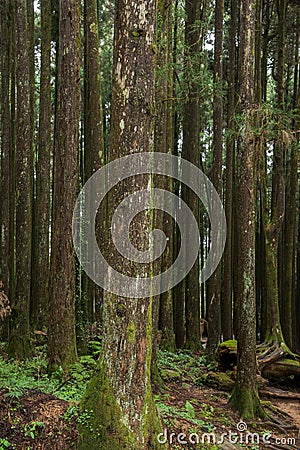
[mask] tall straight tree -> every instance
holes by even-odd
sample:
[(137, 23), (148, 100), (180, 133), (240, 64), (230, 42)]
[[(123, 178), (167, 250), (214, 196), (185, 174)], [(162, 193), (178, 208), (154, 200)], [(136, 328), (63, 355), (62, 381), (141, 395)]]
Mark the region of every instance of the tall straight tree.
[[(173, 316), (176, 348), (183, 348), (185, 341), (185, 319), (184, 315), (185, 301), (185, 280), (184, 280), (173, 288)], [(173, 67), (175, 68), (178, 63), (178, 59), (180, 59), (178, 46), (179, 48), (179, 0), (175, 0), (174, 5), (173, 55)], [(173, 141), (174, 149), (174, 155), (179, 156), (179, 145), (180, 127), (179, 112), (174, 103), (173, 106), (173, 131), (174, 137)], [(180, 247), (180, 236), (175, 226), (173, 229), (174, 234), (173, 237), (173, 255), (177, 254)], [(173, 70), (173, 98), (176, 98), (176, 93), (178, 81), (176, 70)], [(180, 196), (180, 182), (174, 182), (174, 186), (173, 188), (175, 195)]]
[[(184, 116), (183, 123), (183, 138), (182, 157), (199, 167), (200, 158), (199, 151), (199, 99), (198, 84), (196, 80), (197, 74), (199, 70), (201, 41), (200, 26), (200, 9), (201, 3), (197, 0), (186, 0), (185, 6), (186, 12), (185, 37), (185, 61), (187, 89), (187, 97), (183, 109)], [(200, 340), (200, 304), (199, 281), (199, 260), (198, 257), (193, 267), (186, 277), (185, 282), (186, 287), (185, 292), (186, 337), (186, 347), (193, 350), (199, 349), (201, 345)], [(198, 221), (199, 218), (199, 200), (195, 194), (183, 187), (183, 199), (188, 205)]]
[(10, 205), (9, 191), (6, 187), (10, 185), (10, 162), (11, 140), (10, 105), (10, 61), (11, 39), (10, 26), (11, 28), (9, 0), (5, 0), (1, 6), (2, 10), (1, 15), (1, 80), (1, 173), (0, 186), (1, 190), (0, 203), (1, 214), (0, 219), (0, 278), (4, 283), (5, 288), (8, 292), (10, 280), (9, 247), (10, 237), (9, 228), (11, 203)]
[(51, 29), (52, 25), (51, 10), (51, 0), (43, 0), (41, 3), (41, 65), (40, 88), (39, 119), (39, 124), (36, 169), (36, 193), (34, 205), (33, 242), (32, 250), (33, 254), (31, 301), (31, 320), (34, 328), (45, 326), (47, 322), (47, 317), (49, 290), (49, 234), (50, 212), (50, 162), (52, 150), (52, 115), (51, 92)]
[[(296, 139), (292, 142), (291, 147), (287, 153), (290, 154), (290, 159), (289, 170), (287, 170), (287, 177), (285, 197), (285, 215), (284, 226), (283, 255), (284, 259), (283, 278), (282, 282), (283, 288), (282, 309), (284, 313), (281, 318), (282, 329), (285, 340), (289, 348), (293, 348), (293, 325), (297, 325), (294, 320), (295, 312), (293, 302), (295, 282), (295, 251), (296, 229), (296, 210), (295, 206), (297, 199), (297, 192), (298, 178), (297, 174), (298, 168), (299, 138), (298, 132), (296, 134)], [(293, 98), (292, 102), (293, 110), (296, 111), (298, 107), (299, 73), (299, 32), (300, 20), (299, 6), (295, 5), (297, 12), (295, 19), (295, 37), (293, 61), (294, 65), (294, 75)], [(293, 120), (293, 128), (298, 131), (299, 120)]]
[(27, 15), (26, 0), (16, 0), (15, 5), (15, 14), (14, 21), (15, 25), (16, 53), (16, 194), (16, 282), (15, 297), (13, 301), (13, 315), (12, 330), (9, 343), (9, 354), (21, 359), (28, 357), (30, 353), (30, 346), (29, 323), (30, 301), (31, 259), (31, 230), (32, 226), (31, 207), (32, 203), (31, 180), (33, 156), (32, 139), (32, 118), (28, 113), (30, 109), (30, 78), (29, 61)]
[(53, 214), (52, 225), (51, 267), (49, 309), (48, 346), (49, 372), (55, 370), (60, 366), (65, 370), (77, 359), (75, 332), (75, 286), (74, 253), (72, 238), (72, 223), (73, 209), (75, 205), (77, 185), (78, 126), (80, 103), (80, 0), (60, 0), (59, 7), (59, 44), (55, 131), (54, 142)]
[[(294, 319), (296, 310), (294, 302), (295, 274), (296, 226), (296, 210), (295, 205), (297, 201), (298, 170), (299, 136), (299, 132), (297, 132), (295, 141), (292, 143), (290, 151), (290, 167), (287, 187), (286, 192), (285, 208), (284, 239), (284, 258), (283, 289), (284, 294), (283, 303), (283, 307), (284, 317), (281, 318), (282, 320), (283, 333), (287, 343), (290, 348), (296, 348), (293, 333), (296, 324)], [(300, 13), (299, 8), (296, 16), (295, 25), (294, 64), (293, 108), (294, 111), (299, 110), (298, 104), (299, 98), (299, 37)], [(294, 120), (293, 125), (295, 130), (299, 130), (299, 120)]]
[[(85, 37), (84, 42), (84, 183), (98, 169), (104, 164), (104, 149), (103, 126), (102, 101), (101, 95), (100, 76), (99, 42), (98, 23), (98, 5), (97, 0), (85, 0), (84, 5), (84, 33)], [(84, 276), (88, 316), (89, 322), (94, 322), (99, 315), (99, 307), (100, 295), (100, 291), (90, 279)], [(101, 217), (102, 222), (105, 218)]]
[(237, 357), (237, 374), (235, 386), (231, 398), (230, 405), (236, 408), (244, 419), (252, 418), (257, 415), (261, 415), (262, 411), (258, 395), (256, 375), (256, 328), (255, 265), (255, 195), (254, 182), (255, 150), (252, 127), (253, 126), (254, 74), (255, 53), (254, 49), (255, 27), (255, 0), (241, 0), (239, 63), (239, 110), (244, 120), (244, 126), (239, 132), (236, 167), (237, 173), (237, 206), (236, 215), (238, 262), (236, 279), (237, 283), (236, 290), (237, 314), (237, 338), (238, 342)]
[[(232, 252), (233, 244), (233, 166), (234, 160), (235, 140), (232, 133), (226, 140), (226, 164), (225, 187), (225, 206), (227, 226), (227, 235), (224, 256), (224, 268), (222, 288), (222, 329), (224, 340), (232, 339), (232, 297), (233, 258)], [(236, 45), (237, 23), (238, 10), (237, 7), (237, 0), (231, 0), (230, 7), (231, 21), (230, 28), (229, 51), (229, 75), (228, 96), (227, 121), (229, 130), (233, 132), (234, 126), (234, 118), (236, 98), (235, 93), (236, 65)]]
[[(223, 91), (223, 30), (224, 8), (224, 0), (216, 0), (215, 9), (215, 36), (214, 59), (214, 89), (213, 112), (213, 153), (212, 182), (221, 199), (222, 197), (222, 164), (223, 142), (223, 101), (222, 97)], [(206, 353), (210, 359), (214, 359), (219, 344), (221, 333), (221, 263), (216, 270), (208, 282), (210, 284), (208, 291), (212, 296), (208, 300), (209, 309), (208, 310), (208, 339)]]
[[(81, 408), (94, 411), (88, 427), (82, 426), (80, 449), (96, 450), (103, 448), (112, 450), (118, 448), (135, 450), (161, 447), (157, 441), (156, 436), (160, 427), (157, 412), (154, 404), (150, 382), (151, 378), (152, 338), (152, 298), (134, 298), (124, 297), (105, 292), (103, 309), (104, 321), (103, 349), (97, 372), (89, 385)], [(113, 87), (111, 127), (111, 143), (110, 156), (113, 161), (130, 153), (141, 152), (146, 153), (154, 151), (153, 144), (154, 140), (155, 70), (156, 0), (116, 0), (115, 5), (115, 21)], [(152, 178), (150, 174), (127, 179), (115, 186), (109, 198), (109, 221), (121, 200), (129, 194), (147, 188)], [(151, 267), (144, 264), (132, 263), (113, 250), (112, 236), (108, 236), (108, 243), (105, 247), (107, 257), (111, 257), (115, 270), (135, 278), (150, 277)], [(137, 248), (144, 250), (149, 246), (148, 233), (151, 229), (151, 221), (146, 213), (138, 216), (132, 223), (131, 243)], [(124, 224), (120, 223), (115, 232), (120, 233)], [(89, 429), (99, 430), (97, 435)]]
[[(284, 141), (285, 134), (281, 132), (282, 125), (280, 123), (283, 118), (279, 117), (278, 128), (278, 135), (274, 145), (273, 159), (271, 207), (269, 211), (266, 193), (267, 179), (267, 167), (263, 175), (264, 190), (263, 205), (263, 223), (266, 242), (266, 290), (267, 294), (266, 303), (266, 345), (270, 346), (269, 358), (275, 358), (280, 355), (284, 351), (289, 352), (284, 339), (280, 319), (279, 303), (278, 280), (278, 251), (280, 236), (284, 219), (285, 205), (284, 166), (285, 140)], [(278, 62), (277, 85), (277, 100), (279, 109), (284, 110), (284, 76), (285, 56), (284, 52), (286, 36), (286, 16), (287, 0), (279, 0), (277, 4), (278, 12), (278, 41), (277, 56)], [(291, 303), (290, 301), (285, 312), (291, 321)]]
[[(157, 63), (158, 67), (156, 79), (156, 100), (157, 118), (155, 130), (155, 150), (160, 152), (173, 154), (173, 110), (172, 106), (173, 84), (172, 55), (172, 0), (164, 1), (158, 2), (158, 15), (160, 26), (158, 29), (158, 54)], [(162, 293), (160, 297), (159, 328), (162, 332), (160, 348), (170, 351), (175, 350), (175, 340), (173, 324), (173, 290), (171, 289), (166, 292)], [(161, 258), (162, 271), (171, 266), (173, 261), (173, 222), (169, 215), (165, 213), (162, 220), (162, 227), (169, 239), (168, 244)], [(163, 189), (172, 190), (172, 180), (165, 179)], [(154, 227), (159, 228), (158, 224)]]

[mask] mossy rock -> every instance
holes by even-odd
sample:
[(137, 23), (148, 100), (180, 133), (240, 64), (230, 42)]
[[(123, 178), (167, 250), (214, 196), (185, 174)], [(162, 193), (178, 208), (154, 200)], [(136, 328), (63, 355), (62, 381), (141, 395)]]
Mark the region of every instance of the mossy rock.
[(216, 388), (228, 391), (232, 390), (234, 386), (234, 382), (231, 377), (227, 374), (222, 372), (207, 372), (209, 373), (205, 374), (197, 380), (197, 384), (205, 385)]
[(226, 371), (231, 370), (237, 365), (237, 341), (235, 340), (229, 340), (223, 342), (219, 345), (216, 358), (217, 358), (218, 366), (219, 370), (226, 372)]

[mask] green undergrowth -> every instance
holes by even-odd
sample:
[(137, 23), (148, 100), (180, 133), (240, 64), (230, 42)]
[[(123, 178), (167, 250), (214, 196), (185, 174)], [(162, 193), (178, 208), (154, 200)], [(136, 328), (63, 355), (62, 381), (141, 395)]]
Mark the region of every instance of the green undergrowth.
[(30, 390), (35, 390), (54, 395), (63, 400), (71, 402), (79, 402), (83, 396), (87, 383), (96, 367), (96, 362), (92, 356), (84, 356), (79, 358), (78, 362), (72, 365), (67, 375), (64, 375), (61, 368), (50, 376), (47, 374), (47, 364), (46, 357), (41, 354), (23, 362), (8, 359), (4, 356), (0, 356), (0, 390), (5, 390), (5, 396), (9, 399), (19, 398)]
[(174, 379), (176, 372), (180, 377), (181, 381), (190, 381), (195, 382), (204, 372), (216, 370), (216, 364), (209, 362), (205, 355), (199, 356), (188, 350), (180, 351), (175, 353), (158, 350), (157, 353), (157, 366), (164, 381), (172, 381), (167, 377), (174, 375)]

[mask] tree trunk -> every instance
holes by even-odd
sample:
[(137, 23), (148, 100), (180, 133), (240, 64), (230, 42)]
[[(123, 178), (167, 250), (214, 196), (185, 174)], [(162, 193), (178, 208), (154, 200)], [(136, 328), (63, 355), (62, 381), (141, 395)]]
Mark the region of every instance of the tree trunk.
[[(222, 98), (223, 94), (223, 31), (224, 9), (224, 0), (216, 0), (215, 9), (215, 35), (214, 58), (214, 89), (213, 112), (213, 158), (212, 175), (211, 180), (218, 194), (222, 199), (222, 165), (223, 143), (223, 102)], [(209, 287), (208, 292), (212, 294), (208, 300), (209, 307), (208, 312), (208, 339), (206, 353), (209, 359), (214, 360), (215, 358), (221, 335), (221, 262), (209, 280)]]
[[(1, 214), (0, 217), (0, 278), (4, 284), (6, 292), (9, 292), (9, 286), (12, 281), (10, 277), (9, 250), (10, 252), (10, 217), (11, 213), (10, 192), (9, 188), (11, 181), (10, 173), (11, 169), (11, 163), (10, 159), (11, 151), (11, 134), (10, 111), (10, 69), (11, 35), (10, 30), (11, 26), (9, 1), (5, 0), (2, 5), (1, 24), (1, 116), (1, 175), (0, 184), (1, 188), (0, 207)], [(2, 336), (2, 340), (7, 338), (7, 332)]]
[[(285, 207), (284, 168), (284, 142), (279, 130), (279, 135), (274, 146), (272, 184), (271, 213), (269, 216), (265, 197), (263, 209), (264, 230), (266, 239), (266, 274), (267, 296), (267, 322), (266, 341), (271, 343), (275, 341), (281, 344), (285, 345), (280, 322), (278, 284), (278, 248), (280, 235), (284, 218)], [(284, 100), (284, 54), (285, 32), (286, 0), (279, 0), (278, 5), (278, 59), (277, 98), (279, 107), (283, 108)], [(291, 312), (289, 309), (285, 312), (291, 321)]]
[(79, 59), (80, 53), (80, 0), (60, 0), (59, 17), (59, 43), (56, 115), (54, 145), (53, 211), (52, 226), (52, 239), (51, 258), (49, 312), (48, 347), (49, 371), (57, 370), (61, 366), (63, 370), (67, 370), (70, 364), (77, 359), (75, 333), (75, 292), (74, 251), (72, 237), (72, 223), (73, 209), (75, 205), (77, 186), (78, 125), (80, 102), (80, 64)]
[[(175, 342), (177, 348), (183, 348), (185, 341), (185, 319), (184, 315), (185, 297), (185, 280), (183, 280), (177, 285), (173, 287), (173, 316), (174, 324)], [(175, 0), (174, 9), (174, 32), (173, 55), (173, 67), (175, 67), (178, 62), (178, 30), (179, 14), (178, 7), (179, 0)], [(174, 149), (174, 155), (179, 157), (179, 147), (180, 127), (179, 114), (176, 108), (174, 106), (173, 129), (174, 137), (173, 141)], [(180, 236), (175, 226), (173, 229), (174, 234), (173, 239), (173, 254), (177, 255), (180, 247)], [(178, 81), (176, 77), (176, 73), (174, 69), (173, 74), (173, 98), (176, 98), (176, 89)], [(180, 183), (176, 180), (173, 187), (174, 193), (177, 197), (180, 197)], [(175, 213), (178, 217), (178, 212)]]
[[(89, 423), (81, 428), (81, 440), (79, 446), (80, 450), (117, 449), (143, 449), (160, 447), (156, 438), (160, 425), (151, 390), (152, 324), (152, 298), (132, 298), (130, 290), (128, 298), (108, 292), (104, 294), (103, 314), (104, 322), (103, 349), (96, 374), (90, 383), (82, 403), (82, 410), (93, 411)], [(112, 161), (131, 153), (144, 153), (153, 152), (154, 132), (154, 99), (156, 4), (154, 0), (141, 0), (137, 1), (117, 0), (115, 6), (115, 25), (113, 83), (110, 156)], [(114, 250), (112, 237), (108, 236), (105, 251), (106, 260), (113, 261), (114, 270), (134, 278), (151, 277), (151, 266), (127, 260)], [(118, 204), (131, 193), (144, 189), (151, 183), (152, 176), (147, 174), (128, 178), (115, 186), (109, 196), (109, 224)], [(136, 216), (130, 229), (131, 244), (141, 251), (149, 247), (148, 233), (151, 229), (153, 217), (143, 213)], [(113, 280), (114, 289), (123, 287)], [(114, 232), (121, 233), (124, 222)], [(129, 290), (135, 287), (134, 279), (131, 285), (126, 286)]]
[[(157, 119), (155, 129), (155, 137), (156, 143), (155, 150), (164, 153), (173, 153), (173, 110), (172, 97), (173, 91), (172, 50), (172, 1), (160, 1), (158, 4), (158, 17), (161, 24), (158, 33), (158, 63), (156, 81), (156, 99)], [(165, 350), (174, 351), (175, 347), (175, 340), (173, 324), (173, 290), (171, 289), (160, 295), (159, 325), (158, 326), (161, 333), (161, 338), (160, 347)], [(162, 217), (161, 224), (156, 224), (155, 228), (162, 228), (168, 238), (168, 244), (161, 258), (161, 271), (164, 271), (173, 264), (173, 221), (167, 213), (163, 213), (159, 211), (157, 217), (159, 221)], [(173, 180), (163, 176), (161, 188), (172, 191)]]
[[(292, 143), (290, 153), (290, 169), (287, 178), (288, 183), (286, 193), (285, 209), (284, 246), (283, 244), (284, 254), (283, 283), (283, 307), (284, 307), (282, 320), (283, 332), (284, 337), (289, 348), (294, 348), (293, 331), (295, 327), (293, 301), (294, 297), (295, 278), (294, 274), (295, 270), (295, 256), (296, 234), (296, 210), (295, 205), (297, 201), (298, 169), (299, 137), (299, 131), (296, 137), (296, 141)], [(293, 109), (296, 110), (298, 106), (299, 60), (298, 52), (299, 46), (299, 19), (300, 15), (298, 11), (298, 20), (296, 20), (295, 52), (294, 63), (294, 81), (293, 104)], [(294, 129), (298, 131), (299, 120), (293, 123)]]
[(254, 138), (252, 129), (253, 123), (254, 67), (255, 6), (255, 2), (251, 0), (241, 0), (240, 36), (239, 61), (239, 70), (240, 78), (239, 82), (240, 110), (244, 118), (244, 129), (240, 131), (237, 152), (237, 209), (236, 214), (238, 261), (236, 295), (238, 321), (237, 326), (238, 349), (237, 362), (237, 374), (235, 386), (230, 401), (230, 405), (238, 410), (244, 419), (252, 418), (257, 415), (263, 415), (258, 395), (256, 376), (256, 338), (255, 285), (255, 199), (254, 178), (255, 156)]
[[(199, 100), (198, 85), (194, 78), (199, 70), (200, 58), (200, 45), (201, 41), (200, 28), (200, 2), (197, 0), (186, 0), (185, 6), (186, 12), (185, 37), (185, 59), (186, 71), (185, 75), (187, 86), (187, 96), (183, 108), (183, 135), (182, 158), (187, 160), (199, 168), (200, 155), (199, 154)], [(193, 267), (185, 279), (185, 307), (186, 329), (186, 340), (185, 347), (192, 350), (197, 350), (201, 347), (200, 330), (200, 305), (199, 282), (199, 259), (198, 257)], [(197, 221), (199, 221), (199, 200), (196, 195), (184, 186), (182, 186), (183, 198), (193, 213)]]
[(33, 155), (32, 142), (32, 118), (28, 113), (30, 109), (30, 79), (28, 45), (27, 13), (26, 0), (18, 0), (15, 4), (16, 69), (16, 194), (16, 287), (13, 305), (13, 320), (8, 351), (9, 355), (21, 359), (27, 358), (30, 354), (30, 335), (29, 324), (30, 302), (31, 258), (31, 238), (32, 214), (31, 207), (32, 203), (31, 180)]
[[(89, 1), (85, 0), (84, 5), (85, 56), (84, 87), (84, 183), (97, 170), (104, 165), (104, 148), (103, 125), (102, 103), (100, 79), (99, 48), (98, 17), (97, 0)], [(100, 297), (102, 297), (102, 293), (92, 280), (87, 279), (86, 285), (88, 289), (86, 293), (87, 297), (89, 316), (89, 321), (93, 323), (96, 319), (96, 308), (100, 308)], [(101, 214), (101, 223), (104, 219), (104, 214)]]
[(49, 293), (49, 234), (50, 212), (50, 160), (52, 152), (52, 124), (51, 119), (52, 115), (51, 92), (51, 68), (50, 64), (51, 52), (51, 28), (52, 24), (51, 11), (51, 0), (44, 0), (41, 4), (41, 67), (40, 90), (39, 117), (39, 126), (38, 143), (36, 167), (36, 193), (34, 209), (34, 236), (33, 240), (34, 244), (32, 248), (33, 255), (32, 280), (32, 297), (31, 318), (32, 324), (35, 329), (40, 329), (47, 324), (47, 317)]
[[(222, 292), (222, 329), (224, 340), (231, 339), (233, 334), (232, 325), (232, 293), (233, 261), (232, 261), (233, 239), (233, 163), (235, 147), (235, 140), (232, 134), (226, 141), (226, 164), (225, 193), (225, 206), (227, 226), (227, 235), (224, 256), (224, 268)], [(237, 23), (237, 4), (236, 0), (231, 0), (231, 23), (230, 32), (229, 55), (230, 60), (229, 69), (228, 106), (228, 116), (227, 120), (229, 131), (234, 131), (234, 114), (236, 101), (235, 96), (236, 62), (236, 45)]]

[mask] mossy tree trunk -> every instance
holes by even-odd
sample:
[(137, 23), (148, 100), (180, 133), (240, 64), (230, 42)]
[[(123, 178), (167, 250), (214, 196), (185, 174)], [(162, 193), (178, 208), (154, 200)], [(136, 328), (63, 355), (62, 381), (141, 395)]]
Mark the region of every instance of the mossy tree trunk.
[[(213, 111), (213, 160), (211, 180), (221, 199), (222, 197), (222, 166), (223, 144), (223, 52), (223, 31), (224, 9), (224, 0), (216, 0), (215, 9), (215, 32), (214, 55), (214, 88)], [(221, 331), (221, 262), (207, 283), (210, 285), (208, 290), (212, 295), (209, 300), (208, 319), (208, 339), (206, 353), (209, 359), (214, 360), (216, 356), (216, 352), (220, 341)]]
[(15, 13), (16, 65), (16, 283), (15, 296), (13, 300), (13, 319), (8, 351), (10, 355), (22, 360), (30, 355), (30, 334), (29, 323), (30, 301), (31, 259), (31, 249), (32, 213), (31, 209), (32, 203), (31, 180), (33, 156), (32, 139), (32, 118), (29, 113), (30, 109), (30, 77), (28, 43), (28, 33), (26, 0), (17, 0), (15, 4)]
[[(266, 335), (265, 339), (266, 343), (275, 343), (282, 347), (286, 347), (281, 327), (279, 305), (278, 278), (278, 250), (280, 235), (283, 223), (285, 210), (284, 162), (285, 145), (283, 136), (280, 131), (280, 122), (278, 125), (278, 135), (274, 147), (273, 161), (272, 184), (271, 211), (269, 212), (266, 193), (267, 179), (266, 167), (263, 177), (264, 190), (263, 203), (263, 221), (266, 244), (266, 283), (267, 303), (266, 310), (267, 314)], [(279, 107), (283, 109), (284, 103), (284, 52), (285, 38), (286, 0), (279, 0), (278, 5), (278, 64), (277, 87), (277, 98)], [(291, 321), (291, 312), (289, 306), (285, 312), (288, 316), (287, 320)]]
[[(102, 354), (96, 373), (88, 387), (81, 408), (90, 415), (89, 421), (81, 426), (79, 444), (80, 450), (137, 449), (159, 448), (156, 435), (160, 432), (160, 423), (153, 399), (151, 386), (152, 330), (152, 298), (138, 298), (122, 297), (105, 291), (103, 303), (103, 317), (104, 329)], [(113, 84), (110, 158), (114, 160), (131, 153), (153, 152), (154, 132), (155, 94), (154, 90), (156, 57), (155, 35), (156, 25), (156, 0), (117, 0), (115, 4), (115, 26)], [(109, 197), (108, 219), (110, 223), (116, 208), (122, 199), (131, 193), (147, 188), (152, 175), (139, 175), (125, 180), (114, 187)], [(106, 258), (113, 263), (115, 270), (133, 277), (149, 277), (152, 271), (149, 265), (135, 263), (125, 259), (114, 249), (112, 238), (108, 235), (105, 247)], [(140, 250), (145, 250), (149, 246), (148, 235), (153, 221), (149, 214), (139, 214), (133, 221), (130, 234), (131, 243)]]
[[(198, 83), (195, 81), (198, 74), (200, 63), (201, 36), (200, 17), (200, 11), (201, 3), (197, 0), (186, 0), (185, 7), (186, 12), (185, 33), (185, 77), (187, 96), (183, 106), (183, 134), (182, 157), (198, 167), (200, 163), (199, 144), (199, 100)], [(200, 330), (200, 304), (199, 281), (199, 259), (198, 257), (193, 267), (185, 279), (185, 307), (186, 329), (186, 348), (193, 350), (197, 350), (201, 347)], [(197, 221), (199, 221), (199, 200), (196, 195), (184, 186), (182, 186), (183, 198), (193, 213)]]
[[(287, 179), (287, 184), (285, 206), (285, 215), (283, 248), (284, 252), (283, 283), (283, 296), (282, 300), (283, 312), (282, 322), (283, 330), (283, 334), (290, 349), (295, 349), (295, 335), (296, 323), (295, 319), (296, 315), (295, 300), (295, 261), (296, 239), (296, 210), (295, 205), (297, 201), (298, 170), (299, 136), (299, 130), (298, 132), (295, 141), (291, 144), (289, 169)], [(300, 13), (298, 9), (295, 25), (296, 33), (295, 33), (294, 56), (294, 81), (293, 104), (293, 109), (299, 113), (299, 55), (299, 39)], [(293, 124), (295, 131), (299, 129), (300, 121), (295, 119)]]
[(60, 0), (59, 9), (59, 43), (55, 133), (54, 140), (54, 164), (53, 197), (52, 237), (51, 256), (48, 341), (48, 349), (49, 371), (51, 372), (61, 367), (65, 370), (77, 359), (75, 332), (75, 286), (74, 251), (72, 237), (72, 225), (73, 209), (75, 205), (77, 186), (78, 125), (80, 102), (80, 0)]
[(254, 0), (242, 0), (241, 5), (239, 61), (239, 107), (244, 119), (244, 125), (240, 132), (238, 140), (236, 168), (237, 172), (237, 206), (236, 213), (238, 264), (236, 277), (237, 327), (238, 350), (237, 359), (237, 375), (234, 389), (230, 401), (230, 405), (238, 410), (244, 419), (252, 418), (257, 415), (263, 415), (258, 395), (256, 376), (256, 335), (255, 280), (255, 191), (254, 186), (255, 148), (252, 128), (253, 122), (254, 70), (255, 5)]
[(50, 267), (49, 248), (50, 197), (50, 160), (52, 152), (52, 120), (51, 85), (51, 29), (52, 25), (51, 8), (51, 0), (44, 0), (41, 4), (41, 66), (40, 89), (39, 118), (39, 124), (36, 169), (36, 187), (34, 209), (32, 261), (31, 318), (31, 323), (35, 329), (40, 329), (47, 324), (47, 318), (49, 291), (49, 271)]

